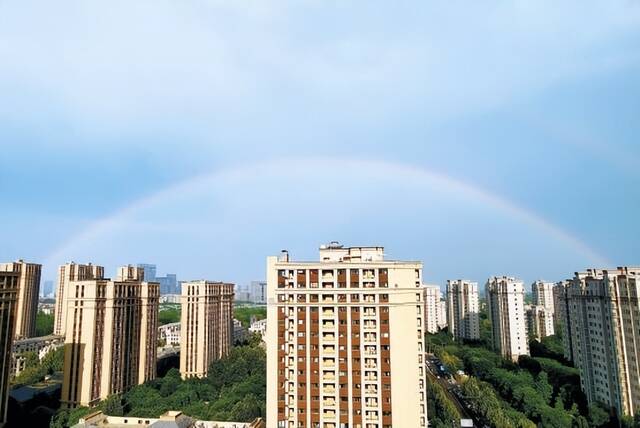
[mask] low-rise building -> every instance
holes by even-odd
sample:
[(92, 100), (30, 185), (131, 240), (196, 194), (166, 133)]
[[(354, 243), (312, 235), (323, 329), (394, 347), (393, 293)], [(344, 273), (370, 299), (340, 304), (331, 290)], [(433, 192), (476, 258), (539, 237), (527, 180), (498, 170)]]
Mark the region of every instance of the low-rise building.
[(158, 338), (160, 341), (164, 341), (165, 345), (172, 346), (180, 346), (181, 325), (180, 321), (159, 326), (158, 329)]
[(245, 340), (246, 336), (246, 330), (242, 325), (242, 324), (239, 320), (235, 319), (233, 319), (233, 342), (235, 343), (242, 342)]
[(12, 346), (11, 359), (12, 363), (11, 368), (11, 377), (14, 377), (24, 370), (26, 361), (24, 354), (28, 352), (34, 352), (40, 361), (50, 352), (63, 346), (64, 344), (64, 336), (48, 335), (49, 336), (36, 337), (14, 341)]
[(157, 418), (151, 418), (124, 416), (113, 416), (105, 415), (102, 411), (97, 411), (81, 418), (72, 428), (90, 428), (94, 427), (107, 428), (123, 428), (127, 427), (148, 428), (266, 428), (265, 422), (262, 418), (258, 418), (251, 422), (234, 422), (200, 421), (192, 418), (179, 411), (169, 411)]
[(164, 294), (166, 295), (161, 295), (159, 299), (159, 303), (169, 303), (180, 304), (181, 302), (181, 295), (179, 294)]
[(252, 323), (248, 330), (252, 333), (259, 333), (261, 336), (262, 340), (264, 340), (266, 334), (267, 324), (267, 320), (265, 319), (261, 319), (263, 320), (259, 320)]

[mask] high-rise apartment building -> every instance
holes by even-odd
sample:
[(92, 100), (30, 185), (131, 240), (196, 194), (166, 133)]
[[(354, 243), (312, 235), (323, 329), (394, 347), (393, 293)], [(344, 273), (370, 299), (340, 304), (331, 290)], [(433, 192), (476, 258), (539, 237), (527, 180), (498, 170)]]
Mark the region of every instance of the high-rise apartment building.
[(560, 329), (563, 344), (564, 356), (567, 360), (572, 360), (572, 344), (571, 327), (569, 315), (569, 302), (567, 298), (568, 287), (572, 284), (572, 280), (564, 280), (556, 283), (553, 290), (554, 298), (554, 305), (555, 311), (554, 315), (555, 329)]
[(503, 276), (501, 277), (493, 277), (488, 280), (486, 286), (487, 302), (489, 319), (492, 325), (492, 336), (494, 349), (499, 352), (506, 358), (517, 361), (519, 356), (529, 354), (528, 340), (526, 330), (526, 324), (524, 302), (524, 283), (511, 277)]
[(576, 273), (572, 282), (567, 288), (568, 312), (570, 330), (572, 358), (575, 365), (580, 371), (582, 388), (590, 403), (601, 402), (616, 410), (619, 415), (634, 415), (640, 412), (640, 267), (620, 267), (616, 269), (606, 270), (593, 269)]
[(539, 341), (543, 338), (554, 334), (554, 317), (551, 311), (543, 306), (538, 306), (534, 305), (526, 309), (527, 329), (529, 338), (534, 338)]
[(233, 336), (233, 314), (234, 284), (201, 280), (199, 281), (190, 281), (182, 283), (181, 320), (181, 343), (180, 371), (183, 378), (207, 376), (210, 363), (227, 355), (231, 348)]
[(9, 381), (12, 362), (12, 347), (14, 332), (20, 276), (19, 272), (9, 271), (0, 271), (0, 428), (5, 426), (7, 419), (7, 409), (9, 389)]
[(441, 298), (441, 291), (439, 286), (435, 285), (429, 285), (425, 284), (423, 286), (424, 318), (426, 331), (430, 333), (437, 333), (439, 329), (439, 321), (441, 310), (440, 304)]
[(67, 306), (64, 366), (64, 377), (61, 401), (65, 407), (91, 406), (110, 395), (125, 392), (133, 386), (154, 379), (156, 374), (159, 287), (157, 283), (125, 278), (115, 281), (106, 279), (71, 281), (66, 284)]
[(14, 333), (14, 338), (17, 340), (34, 337), (36, 328), (36, 316), (38, 309), (38, 304), (41, 273), (41, 264), (27, 263), (21, 260), (15, 262), (0, 264), (0, 271), (5, 272), (15, 272), (19, 274)]
[(78, 264), (71, 262), (59, 267), (58, 272), (56, 298), (54, 320), (54, 335), (64, 336), (65, 334), (67, 311), (66, 305), (67, 294), (66, 292), (71, 281), (77, 281), (104, 279), (104, 268), (101, 266), (97, 266), (90, 264)]
[(437, 317), (436, 315), (437, 321), (437, 326), (439, 330), (446, 328), (448, 324), (447, 315), (447, 305), (446, 300), (440, 300), (437, 305)]
[(267, 262), (267, 388), (267, 425), (274, 428), (315, 427), (424, 427), (427, 421), (425, 365), (423, 360), (425, 323), (422, 282), (422, 262), (385, 261), (382, 247), (346, 247), (334, 243), (320, 248), (320, 262), (291, 261), (286, 251), (279, 257), (268, 257)]
[(538, 306), (542, 306), (553, 314), (555, 313), (553, 287), (554, 289), (554, 283), (537, 280), (532, 285), (532, 289), (533, 305)]
[(466, 280), (449, 280), (447, 283), (447, 292), (446, 294), (448, 326), (449, 331), (455, 339), (460, 340), (464, 339), (473, 340), (480, 339), (479, 322), (479, 306), (478, 283)]

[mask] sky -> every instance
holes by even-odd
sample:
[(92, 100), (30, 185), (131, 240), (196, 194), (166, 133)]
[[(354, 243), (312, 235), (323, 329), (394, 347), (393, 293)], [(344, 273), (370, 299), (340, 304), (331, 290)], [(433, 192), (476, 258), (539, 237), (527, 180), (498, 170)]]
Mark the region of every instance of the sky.
[(334, 240), (347, 245), (383, 245), (388, 258), (423, 261), (425, 281), (441, 285), (451, 278), (469, 278), (483, 284), (490, 275), (512, 275), (527, 281), (564, 279), (585, 268), (640, 264), (640, 170), (640, 1), (435, 2), (237, 1), (42, 2), (7, 0), (0, 2), (0, 180), (2, 240), (0, 261), (23, 259), (43, 264), (43, 279), (54, 279), (56, 266), (70, 260), (104, 265), (112, 276), (117, 266), (129, 263), (156, 263), (159, 273), (176, 273), (180, 279), (204, 278), (242, 283), (265, 277), (266, 256), (288, 249), (293, 259), (315, 260), (319, 245)]

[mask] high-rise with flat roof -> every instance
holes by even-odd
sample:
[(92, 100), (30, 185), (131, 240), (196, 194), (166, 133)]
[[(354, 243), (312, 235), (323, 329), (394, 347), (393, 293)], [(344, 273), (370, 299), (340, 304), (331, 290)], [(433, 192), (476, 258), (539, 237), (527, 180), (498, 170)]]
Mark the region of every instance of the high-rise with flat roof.
[(448, 328), (453, 337), (458, 340), (466, 339), (471, 340), (476, 340), (480, 338), (479, 325), (479, 307), (478, 284), (467, 280), (447, 280), (447, 308)]
[(553, 313), (548, 309), (543, 306), (534, 305), (526, 309), (527, 329), (529, 338), (534, 338), (540, 342), (543, 338), (554, 334), (554, 320)]
[(523, 282), (512, 277), (504, 276), (491, 278), (487, 281), (486, 288), (488, 313), (492, 328), (493, 348), (506, 358), (517, 361), (519, 356), (529, 354), (528, 340), (526, 330), (526, 323), (524, 303), (524, 286)]
[(67, 307), (64, 367), (64, 377), (61, 401), (65, 407), (91, 406), (110, 395), (125, 392), (133, 386), (154, 379), (156, 374), (159, 287), (157, 283), (125, 278), (115, 281), (106, 279), (71, 281), (66, 285)]
[(9, 271), (0, 271), (0, 427), (4, 427), (7, 421), (7, 410), (9, 387), (9, 381), (12, 362), (12, 347), (15, 323), (15, 317), (17, 310), (18, 291), (20, 276), (19, 272)]
[(14, 333), (14, 338), (18, 340), (33, 337), (35, 336), (36, 326), (36, 317), (38, 309), (38, 304), (41, 273), (41, 264), (28, 263), (21, 260), (14, 262), (0, 264), (0, 271), (7, 272), (15, 272), (19, 274)]
[(424, 356), (424, 291), (422, 287), (422, 262), (385, 260), (382, 247), (346, 247), (333, 243), (320, 249), (320, 261), (307, 262), (290, 260), (287, 251), (279, 257), (267, 258), (267, 394), (267, 425), (274, 428), (291, 427), (422, 427), (427, 425), (426, 386)]
[(65, 336), (67, 309), (66, 307), (67, 291), (70, 282), (74, 281), (95, 280), (104, 278), (104, 268), (101, 266), (97, 266), (90, 264), (78, 264), (74, 262), (70, 262), (60, 266), (58, 272), (56, 298), (54, 320), (54, 335)]
[(532, 289), (533, 305), (537, 306), (541, 306), (548, 310), (552, 315), (555, 313), (554, 302), (554, 297), (553, 293), (554, 283), (537, 280), (532, 285)]
[(439, 329), (439, 321), (441, 309), (440, 307), (441, 293), (440, 287), (436, 285), (429, 285), (425, 284), (423, 287), (424, 317), (426, 331), (430, 333), (437, 333)]
[(590, 269), (585, 272), (577, 272), (572, 282), (567, 288), (568, 314), (571, 336), (571, 347), (573, 363), (580, 371), (582, 388), (590, 403), (600, 402), (611, 407), (620, 415), (635, 415), (640, 413), (640, 267), (620, 267), (616, 269)]
[(184, 282), (182, 286), (181, 307), (181, 335), (180, 344), (181, 348), (180, 365), (180, 371), (183, 378), (196, 377), (203, 377), (207, 375), (209, 367), (212, 362), (225, 356), (230, 352), (233, 338), (233, 314), (234, 284), (201, 280)]

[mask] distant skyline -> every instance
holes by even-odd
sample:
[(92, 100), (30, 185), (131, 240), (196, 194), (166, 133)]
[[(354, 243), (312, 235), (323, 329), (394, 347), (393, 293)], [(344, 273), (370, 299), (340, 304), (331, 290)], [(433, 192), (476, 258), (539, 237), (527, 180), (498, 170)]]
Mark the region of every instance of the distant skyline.
[(25, 260), (44, 264), (42, 280), (54, 280), (57, 265), (71, 260), (105, 265), (106, 275), (114, 278), (117, 265), (151, 263), (183, 280), (203, 278), (244, 283), (265, 278), (266, 257), (288, 248), (293, 259), (317, 259), (317, 246), (335, 239), (346, 245), (382, 245), (390, 258), (423, 260), (425, 281), (443, 286), (446, 279), (465, 278), (483, 285), (490, 275), (514, 275), (529, 284), (538, 278), (556, 282), (588, 267), (640, 264), (639, 202), (640, 126), (640, 3), (624, 1), (440, 4), (433, 1), (390, 6), (380, 3), (272, 2), (129, 2), (47, 4), (11, 1), (0, 3), (0, 182), (2, 239), (0, 261)]

